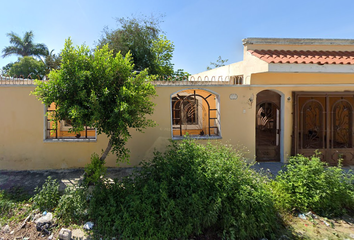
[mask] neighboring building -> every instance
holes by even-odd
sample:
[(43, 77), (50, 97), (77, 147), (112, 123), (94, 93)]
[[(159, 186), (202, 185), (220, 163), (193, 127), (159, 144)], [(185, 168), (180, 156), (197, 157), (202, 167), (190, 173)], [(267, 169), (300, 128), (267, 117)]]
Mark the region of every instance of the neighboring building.
[[(194, 75), (187, 81), (165, 82), (155, 82), (158, 97), (153, 100), (156, 104), (154, 113), (151, 117), (159, 125), (148, 129), (143, 134), (132, 130), (132, 136), (127, 145), (131, 151), (130, 165), (120, 163), (122, 167), (136, 165), (143, 159), (150, 159), (155, 149), (163, 151), (171, 139), (176, 140), (181, 139), (187, 132), (192, 138), (217, 140), (236, 146), (243, 145), (248, 149), (247, 157), (259, 161), (277, 161), (286, 162), (288, 157), (295, 154), (312, 155), (318, 149), (323, 160), (335, 165), (341, 157), (346, 165), (354, 165), (353, 124), (354, 90), (354, 40), (324, 39), (287, 39), (251, 38), (243, 40), (244, 48), (244, 57), (243, 61)], [(93, 152), (100, 153), (106, 146), (108, 139), (104, 136), (97, 136), (94, 129), (87, 127), (80, 135), (69, 134), (70, 123), (62, 120), (56, 129), (44, 118), (44, 106), (29, 93), (35, 88), (29, 80), (7, 80), (1, 79), (0, 87), (0, 169), (22, 170), (27, 169), (51, 169), (83, 167), (88, 163)], [(114, 154), (107, 158), (107, 166), (116, 166)]]

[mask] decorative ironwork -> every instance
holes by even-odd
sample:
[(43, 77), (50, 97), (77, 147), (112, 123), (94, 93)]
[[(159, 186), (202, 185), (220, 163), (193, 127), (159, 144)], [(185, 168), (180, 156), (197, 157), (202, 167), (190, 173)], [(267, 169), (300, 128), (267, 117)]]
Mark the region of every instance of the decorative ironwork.
[(32, 78), (30, 74), (27, 78), (25, 78), (22, 76), (16, 76), (12, 77), (4, 76), (0, 75), (0, 86), (3, 85), (11, 86), (12, 85), (27, 85), (29, 86), (34, 85), (35, 79), (38, 79), (42, 81), (46, 81), (45, 80), (41, 80), (37, 75), (37, 77), (35, 76)]
[(331, 165), (337, 165), (340, 159), (343, 165), (350, 165), (354, 164), (353, 127), (354, 115), (353, 117), (354, 92), (294, 92), (294, 97), (295, 101), (294, 106), (294, 128), (297, 132), (294, 137), (294, 150), (293, 154), (302, 154), (306, 156), (312, 156), (316, 151), (321, 153), (321, 159)]
[(332, 129), (333, 133), (332, 144), (333, 148), (352, 148), (352, 108), (350, 104), (350, 103), (345, 100), (342, 99), (338, 101), (333, 105), (333, 112)]
[(183, 136), (187, 131), (190, 135), (209, 136), (219, 136), (219, 120), (218, 113), (217, 109), (211, 108), (209, 103), (208, 98), (215, 95), (211, 94), (205, 97), (199, 94), (198, 95), (195, 89), (193, 94), (183, 95), (180, 93), (175, 96), (171, 98), (172, 104), (172, 123), (174, 132), (173, 135), (176, 136)]
[(167, 77), (163, 77), (152, 82), (153, 84), (157, 86), (174, 85), (174, 86), (179, 85), (183, 86), (184, 85), (242, 85), (244, 84), (243, 75), (231, 76), (214, 76), (204, 75), (206, 76), (198, 75), (194, 75), (187, 77), (188, 76)]
[(303, 121), (302, 120), (301, 136), (302, 142), (300, 142), (300, 148), (309, 149), (318, 149), (323, 148), (323, 131), (324, 127), (322, 115), (323, 115), (323, 107), (319, 101), (312, 99), (305, 103), (302, 109), (301, 113)]
[(190, 96), (188, 97), (179, 99), (178, 97), (173, 97), (172, 99), (173, 113), (173, 125), (185, 124), (190, 125), (194, 125), (198, 124), (198, 100), (193, 97), (194, 96)]
[[(257, 94), (256, 99), (256, 160), (259, 161), (280, 161), (280, 99), (280, 95), (274, 91), (268, 90), (263, 90)], [(253, 102), (253, 96), (252, 99), (250, 98)]]
[[(184, 86), (197, 85), (201, 86), (226, 85), (244, 85), (243, 75), (231, 76), (207, 76), (194, 75), (189, 77), (185, 76), (181, 76), (173, 77), (171, 76), (167, 77), (163, 77), (152, 82), (155, 86), (164, 86), (168, 85), (177, 86)], [(39, 75), (35, 75), (21, 76), (23, 75), (15, 76), (6, 76), (0, 75), (0, 85), (34, 85), (34, 80), (37, 79), (43, 81), (48, 81), (48, 77), (44, 77), (41, 79)]]
[(275, 136), (276, 134), (276, 109), (277, 109), (276, 105), (270, 102), (265, 102), (267, 103), (263, 103), (258, 106), (257, 117), (257, 145), (262, 146), (275, 146), (277, 145)]

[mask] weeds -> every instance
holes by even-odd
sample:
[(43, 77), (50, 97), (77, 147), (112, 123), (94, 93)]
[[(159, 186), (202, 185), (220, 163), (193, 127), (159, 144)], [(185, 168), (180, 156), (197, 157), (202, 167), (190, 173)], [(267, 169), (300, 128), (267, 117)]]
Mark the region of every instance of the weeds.
[(268, 180), (250, 169), (249, 165), (244, 161), (241, 153), (222, 145), (209, 144), (205, 145), (199, 144), (189, 139), (178, 143), (173, 141), (165, 153), (156, 152), (153, 160), (143, 162), (140, 171), (120, 182), (113, 184), (100, 183), (95, 189), (90, 203), (89, 212), (90, 218), (95, 219), (96, 225), (96, 233), (105, 236), (120, 236), (125, 239), (184, 239), (201, 234), (207, 229), (213, 229), (222, 237), (226, 239), (250, 239), (256, 237), (272, 237), (278, 226), (277, 218), (273, 205), (270, 190), (265, 186)]
[[(309, 213), (306, 220), (291, 216), (294, 210), (305, 212), (311, 211), (323, 216), (332, 216), (341, 215), (346, 212), (354, 213), (354, 176), (352, 172), (343, 172), (340, 165), (336, 167), (328, 167), (316, 156), (309, 158), (300, 155), (290, 159), (286, 169), (279, 172), (274, 181), (252, 170), (250, 165), (244, 161), (242, 153), (224, 145), (211, 143), (205, 145), (199, 144), (192, 140), (188, 139), (179, 142), (173, 141), (165, 153), (157, 152), (152, 160), (142, 162), (140, 169), (121, 181), (113, 184), (100, 181), (104, 169), (102, 164), (96, 164), (93, 154), (90, 170), (92, 178), (96, 185), (92, 194), (92, 199), (88, 197), (87, 185), (70, 187), (61, 195), (59, 191), (59, 182), (49, 177), (41, 188), (37, 187), (32, 200), (34, 208), (53, 211), (61, 225), (81, 224), (89, 219), (95, 223), (94, 231), (97, 237), (119, 237), (123, 239), (192, 239), (209, 231), (211, 238), (230, 239), (250, 239), (263, 238), (274, 239), (278, 232), (288, 236), (297, 232), (290, 227), (283, 229), (277, 211), (287, 218), (295, 220), (299, 226), (311, 226), (316, 232), (321, 227), (332, 230), (335, 226), (333, 222), (324, 218), (315, 218)], [(9, 191), (0, 191), (0, 224), (26, 217), (32, 206), (25, 207), (28, 196), (20, 189), (13, 189)], [(316, 233), (308, 231), (307, 235), (314, 237)], [(328, 225), (323, 225), (326, 221)]]
[(59, 188), (59, 184), (56, 179), (53, 179), (49, 176), (44, 183), (41, 188), (37, 187), (35, 189), (35, 194), (33, 198), (32, 197), (33, 205), (34, 207), (38, 208), (42, 211), (44, 210), (51, 211), (56, 207), (60, 198)]
[(319, 157), (315, 156), (309, 158), (299, 155), (290, 159), (286, 171), (280, 171), (273, 184), (274, 200), (279, 210), (286, 211), (290, 211), (293, 209), (303, 212), (312, 211), (325, 216), (336, 216), (344, 214), (346, 210), (354, 210), (354, 176), (352, 172), (344, 173), (340, 165), (337, 167), (327, 167), (326, 163), (322, 162)]
[(3, 220), (5, 220), (9, 218), (9, 217), (13, 215), (13, 210), (15, 207), (16, 203), (9, 199), (5, 191), (0, 191), (0, 215)]
[[(13, 220), (21, 218), (23, 214), (27, 214), (27, 208), (25, 204), (29, 200), (30, 196), (24, 192), (22, 188), (16, 187), (18, 188), (13, 188), (7, 191), (1, 190), (0, 191), (0, 224), (2, 223), (6, 223)], [(23, 209), (22, 213), (19, 211)]]
[(85, 174), (84, 183), (87, 185), (94, 184), (98, 182), (101, 178), (101, 177), (105, 175), (106, 171), (106, 167), (104, 166), (105, 162), (100, 160), (99, 155), (95, 153), (91, 155), (91, 161), (85, 168)]
[(63, 224), (82, 223), (87, 216), (87, 209), (88, 205), (87, 198), (87, 187), (82, 187), (75, 186), (71, 187), (66, 187), (64, 194), (60, 197), (57, 208), (55, 209), (55, 213), (59, 218)]

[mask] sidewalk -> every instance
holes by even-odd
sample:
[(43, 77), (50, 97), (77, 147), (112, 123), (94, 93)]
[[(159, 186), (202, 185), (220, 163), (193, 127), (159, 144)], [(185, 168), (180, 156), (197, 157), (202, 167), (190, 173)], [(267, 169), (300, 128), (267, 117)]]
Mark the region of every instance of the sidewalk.
[[(30, 171), (8, 171), (0, 170), (0, 190), (7, 190), (16, 187), (21, 187), (25, 191), (32, 194), (36, 186), (40, 186), (44, 183), (48, 176), (57, 179), (60, 183), (60, 190), (64, 190), (66, 186), (71, 186), (78, 183), (82, 178), (84, 171), (83, 169), (71, 169), (67, 170), (52, 170)], [(286, 164), (278, 162), (264, 162), (262, 163), (257, 163), (252, 167), (258, 171), (262, 170), (270, 173), (274, 178), (277, 174)], [(119, 179), (130, 174), (134, 168), (108, 168), (107, 171), (106, 177), (112, 179)], [(354, 166), (350, 167), (343, 167), (344, 170), (347, 171), (354, 168)]]
[[(57, 179), (60, 183), (60, 190), (64, 190), (67, 186), (71, 186), (78, 183), (82, 178), (85, 169), (70, 169), (68, 170), (51, 170), (29, 171), (10, 171), (0, 170), (0, 190), (8, 190), (15, 187), (21, 187), (26, 193), (32, 194), (36, 186), (42, 186), (49, 175), (54, 179)], [(114, 179), (119, 179), (130, 174), (134, 168), (107, 168), (107, 178)]]

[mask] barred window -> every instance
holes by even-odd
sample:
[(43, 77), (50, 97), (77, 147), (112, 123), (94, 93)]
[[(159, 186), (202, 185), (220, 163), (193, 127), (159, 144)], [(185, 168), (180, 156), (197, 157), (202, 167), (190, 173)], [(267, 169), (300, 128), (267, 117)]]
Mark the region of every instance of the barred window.
[(172, 120), (172, 137), (175, 138), (182, 137), (187, 134), (192, 137), (194, 136), (198, 137), (202, 136), (211, 137), (220, 137), (220, 132), (219, 109), (218, 96), (215, 94), (205, 90), (197, 89), (189, 89), (176, 93), (171, 96)]
[(84, 126), (84, 130), (79, 132), (73, 132), (72, 129), (71, 120), (52, 121), (51, 117), (51, 113), (55, 111), (55, 104), (53, 103), (47, 108), (48, 116), (46, 117), (45, 134), (45, 139), (52, 139), (83, 140), (85, 139), (90, 140), (88, 139), (96, 140), (97, 134), (96, 135), (96, 130), (93, 128), (88, 126)]

